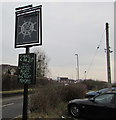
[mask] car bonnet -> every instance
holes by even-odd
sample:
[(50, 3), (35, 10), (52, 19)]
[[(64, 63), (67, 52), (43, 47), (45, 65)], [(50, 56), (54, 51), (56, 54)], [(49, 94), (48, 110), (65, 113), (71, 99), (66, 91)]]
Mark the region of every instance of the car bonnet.
[(81, 102), (85, 102), (90, 101), (86, 98), (84, 99), (75, 99), (68, 102), (70, 103), (74, 103)]

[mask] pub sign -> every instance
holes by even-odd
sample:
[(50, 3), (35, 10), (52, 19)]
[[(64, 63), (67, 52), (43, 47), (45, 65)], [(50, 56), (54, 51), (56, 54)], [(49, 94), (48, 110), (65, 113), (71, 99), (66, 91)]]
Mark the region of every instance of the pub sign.
[(16, 11), (16, 18), (15, 33), (15, 48), (22, 47), (31, 46), (38, 45), (42, 45), (42, 19), (41, 6), (36, 6), (38, 7), (32, 7), (27, 9), (19, 10), (21, 11)]

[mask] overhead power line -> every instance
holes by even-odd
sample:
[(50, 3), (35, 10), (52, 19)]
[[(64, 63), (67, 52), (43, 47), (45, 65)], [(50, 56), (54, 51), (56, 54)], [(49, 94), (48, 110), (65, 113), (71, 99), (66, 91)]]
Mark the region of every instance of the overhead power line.
[(100, 41), (97, 47), (96, 48), (95, 52), (93, 56), (89, 66), (86, 72), (86, 78), (87, 76), (88, 75), (90, 71), (94, 61), (97, 54), (97, 52), (99, 49), (101, 45), (104, 35), (106, 29), (105, 28), (100, 39)]

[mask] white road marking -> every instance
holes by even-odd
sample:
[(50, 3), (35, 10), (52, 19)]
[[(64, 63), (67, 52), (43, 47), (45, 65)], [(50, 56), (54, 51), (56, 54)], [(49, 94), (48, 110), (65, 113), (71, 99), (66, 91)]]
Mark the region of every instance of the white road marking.
[(2, 106), (2, 107), (6, 107), (14, 104), (15, 103), (11, 103), (7, 104)]
[(12, 119), (20, 118), (23, 116), (21, 115), (18, 116)]

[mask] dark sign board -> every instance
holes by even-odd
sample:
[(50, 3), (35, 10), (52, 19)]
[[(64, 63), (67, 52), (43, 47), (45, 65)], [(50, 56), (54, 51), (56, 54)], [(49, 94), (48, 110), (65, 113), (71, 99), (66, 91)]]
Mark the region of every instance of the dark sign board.
[(31, 46), (38, 45), (42, 45), (42, 23), (41, 6), (37, 7), (32, 7), (28, 9), (24, 10), (20, 9), (22, 10), (16, 12), (16, 18), (15, 33), (15, 48), (22, 47)]
[(29, 84), (35, 84), (36, 82), (36, 54), (32, 53), (27, 53), (29, 54), (19, 54), (19, 58), (18, 71), (18, 83)]

